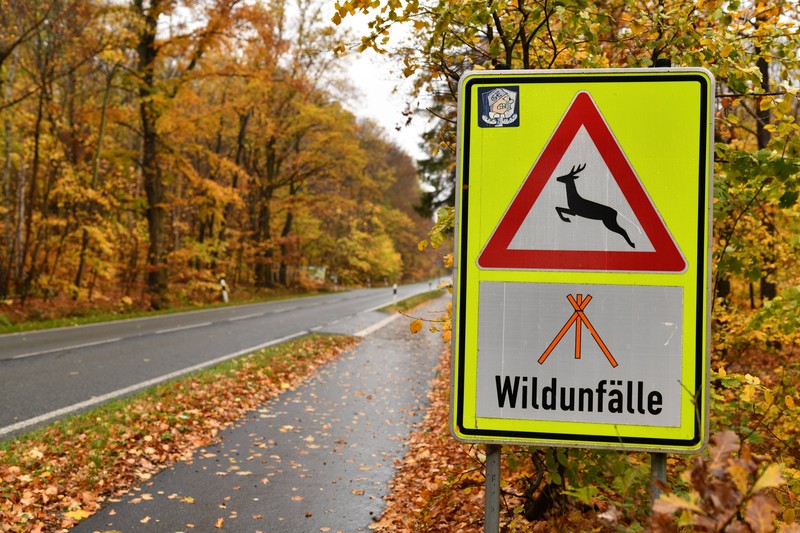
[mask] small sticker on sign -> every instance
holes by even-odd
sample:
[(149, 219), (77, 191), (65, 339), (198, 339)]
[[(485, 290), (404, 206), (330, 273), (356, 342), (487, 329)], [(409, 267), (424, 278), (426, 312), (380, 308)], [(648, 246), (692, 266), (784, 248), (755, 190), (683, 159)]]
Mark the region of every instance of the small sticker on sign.
[(506, 87), (498, 87), (478, 88), (478, 99), (479, 111), (478, 123), (479, 127), (486, 128), (518, 127), (520, 123), (518, 93), (519, 95), (519, 86), (508, 86)]

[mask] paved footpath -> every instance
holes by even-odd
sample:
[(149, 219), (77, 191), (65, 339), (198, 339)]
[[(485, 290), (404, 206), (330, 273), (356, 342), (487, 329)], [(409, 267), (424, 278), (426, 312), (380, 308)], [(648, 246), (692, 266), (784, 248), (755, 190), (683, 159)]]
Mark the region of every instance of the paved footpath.
[[(174, 465), (77, 525), (73, 532), (117, 531), (122, 532), (206, 532), (220, 531), (282, 533), (367, 531), (370, 524), (381, 515), (389, 483), (395, 472), (395, 461), (402, 459), (410, 430), (423, 416), (434, 371), (442, 346), (440, 337), (427, 331), (412, 336), (409, 331), (410, 318), (402, 317), (386, 322), (387, 315), (375, 312), (370, 324), (384, 324), (376, 330), (363, 323), (370, 317), (361, 317), (358, 324), (338, 323), (325, 330), (340, 333), (367, 333), (361, 344), (319, 370), (315, 376), (248, 415), (235, 426), (222, 433), (219, 444), (197, 449), (192, 460)], [(430, 319), (443, 313), (446, 300), (439, 299), (412, 313)]]

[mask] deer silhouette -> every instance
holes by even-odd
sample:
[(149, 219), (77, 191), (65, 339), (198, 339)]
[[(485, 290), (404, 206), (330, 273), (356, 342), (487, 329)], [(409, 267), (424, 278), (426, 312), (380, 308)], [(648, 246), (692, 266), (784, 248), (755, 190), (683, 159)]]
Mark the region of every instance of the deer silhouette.
[(568, 174), (557, 177), (556, 180), (565, 184), (566, 188), (568, 207), (555, 207), (560, 218), (567, 223), (572, 221), (564, 215), (578, 216), (589, 219), (602, 221), (605, 227), (609, 230), (622, 236), (631, 247), (635, 249), (635, 245), (630, 239), (626, 231), (621, 227), (617, 221), (618, 212), (611, 207), (588, 200), (580, 196), (576, 188), (575, 181), (581, 171), (585, 169), (586, 164), (573, 166)]

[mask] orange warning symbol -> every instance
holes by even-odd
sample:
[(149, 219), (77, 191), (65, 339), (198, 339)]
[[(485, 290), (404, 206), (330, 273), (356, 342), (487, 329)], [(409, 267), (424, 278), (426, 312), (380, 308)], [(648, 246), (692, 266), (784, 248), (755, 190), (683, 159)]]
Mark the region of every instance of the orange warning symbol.
[(568, 293), (567, 298), (573, 307), (574, 312), (538, 360), (538, 364), (543, 364), (557, 345), (563, 338), (572, 325), (576, 324), (575, 347), (575, 359), (581, 359), (581, 323), (585, 325), (600, 348), (612, 366), (617, 368), (618, 364), (601, 338), (596, 330), (586, 316), (584, 310), (592, 299), (592, 295), (586, 295), (585, 300), (581, 294), (576, 295), (577, 299)]

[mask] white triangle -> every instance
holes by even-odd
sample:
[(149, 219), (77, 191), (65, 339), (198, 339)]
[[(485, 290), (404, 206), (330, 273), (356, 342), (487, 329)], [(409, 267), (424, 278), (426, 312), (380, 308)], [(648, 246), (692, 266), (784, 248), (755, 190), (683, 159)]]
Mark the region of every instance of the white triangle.
[[(608, 251), (626, 251), (649, 252), (656, 251), (584, 126), (581, 126), (512, 240), (508, 248), (516, 250)], [(617, 221), (635, 245), (634, 251), (620, 234), (609, 231), (600, 220), (595, 220), (564, 214), (571, 222), (567, 223), (559, 217), (555, 207), (567, 207), (566, 186), (554, 178), (569, 173), (571, 168), (586, 164), (575, 182), (577, 190), (581, 197), (613, 208), (617, 211)]]

